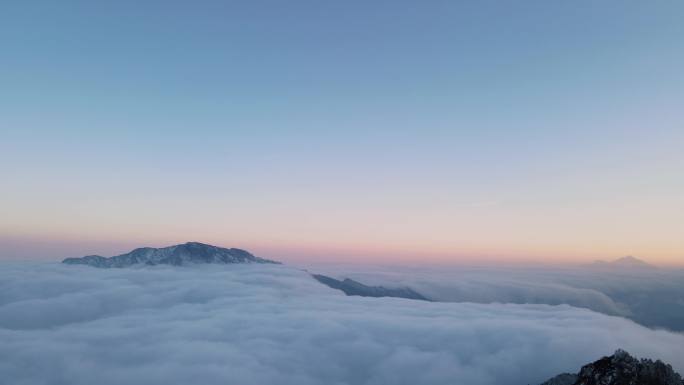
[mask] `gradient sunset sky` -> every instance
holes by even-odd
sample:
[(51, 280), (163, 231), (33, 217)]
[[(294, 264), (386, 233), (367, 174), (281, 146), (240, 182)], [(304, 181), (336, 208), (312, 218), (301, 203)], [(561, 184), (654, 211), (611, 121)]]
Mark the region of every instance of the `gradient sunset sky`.
[(192, 1), (59, 1), (4, 2), (0, 15), (0, 259), (52, 259), (89, 254), (113, 255), (140, 246), (163, 246), (192, 240), (248, 249), (258, 255), (289, 261), (583, 262), (633, 255), (656, 264), (684, 265), (684, 1)]

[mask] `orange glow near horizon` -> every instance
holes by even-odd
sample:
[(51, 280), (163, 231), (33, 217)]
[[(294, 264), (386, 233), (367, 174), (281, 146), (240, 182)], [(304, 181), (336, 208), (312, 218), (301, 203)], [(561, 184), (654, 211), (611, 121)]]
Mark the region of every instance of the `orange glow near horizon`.
[(609, 261), (628, 255), (633, 255), (651, 264), (666, 267), (684, 267), (684, 260), (676, 250), (641, 250), (617, 251), (609, 247), (583, 248), (559, 250), (531, 245), (525, 248), (518, 245), (492, 247), (472, 245), (465, 247), (442, 245), (438, 247), (428, 247), (408, 242), (392, 245), (385, 245), (369, 242), (344, 243), (314, 242), (297, 242), (278, 240), (267, 241), (256, 239), (216, 237), (135, 237), (103, 238), (73, 234), (53, 234), (39, 236), (28, 234), (0, 237), (5, 253), (13, 248), (23, 248), (22, 256), (32, 259), (56, 259), (83, 254), (96, 254), (108, 256), (127, 252), (138, 247), (162, 247), (190, 241), (197, 241), (224, 247), (234, 247), (243, 248), (261, 256), (294, 263), (307, 263), (400, 264), (427, 263), (432, 264), (463, 264), (467, 265), (486, 264), (557, 265), (575, 265), (589, 263), (599, 260)]

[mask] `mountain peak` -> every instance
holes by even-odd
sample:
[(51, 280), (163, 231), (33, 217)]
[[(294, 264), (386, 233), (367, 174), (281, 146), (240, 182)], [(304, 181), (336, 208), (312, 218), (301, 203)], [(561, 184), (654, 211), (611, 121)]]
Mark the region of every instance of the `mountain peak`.
[(180, 246), (183, 245), (188, 246), (207, 247), (217, 247), (215, 246), (195, 241), (190, 241), (176, 246)]
[(612, 263), (617, 265), (642, 266), (650, 266), (648, 263), (633, 256), (627, 256), (616, 259)]
[(162, 264), (179, 265), (212, 263), (221, 264), (244, 263), (279, 263), (274, 261), (257, 257), (245, 250), (236, 248), (225, 248), (197, 242), (187, 242), (182, 244), (159, 248), (146, 247), (133, 249), (131, 252), (107, 258), (96, 255), (91, 255), (79, 258), (66, 258), (62, 262), (66, 264), (83, 264), (100, 268), (125, 267), (141, 264), (152, 265)]
[(682, 379), (679, 374), (675, 372), (671, 366), (659, 360), (653, 361), (649, 359), (638, 359), (623, 350), (619, 349), (611, 356), (604, 357), (582, 367), (578, 374), (562, 374), (549, 380), (541, 385), (643, 385), (684, 385)]
[(677, 385), (683, 385), (682, 380), (679, 374), (673, 371), (671, 366), (660, 361), (653, 361), (649, 359), (643, 359), (639, 360), (623, 350), (617, 350), (612, 356), (604, 357), (592, 363), (582, 367), (578, 375), (578, 379), (577, 384), (595, 385), (630, 384)]
[(606, 268), (617, 268), (640, 269), (653, 269), (657, 267), (633, 256), (625, 256), (611, 261), (604, 261), (600, 260), (596, 261), (590, 265), (591, 267)]

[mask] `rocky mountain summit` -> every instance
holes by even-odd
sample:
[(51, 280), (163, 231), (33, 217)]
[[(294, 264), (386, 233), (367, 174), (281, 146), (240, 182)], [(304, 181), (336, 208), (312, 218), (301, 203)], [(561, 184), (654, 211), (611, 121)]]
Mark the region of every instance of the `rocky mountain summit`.
[(614, 355), (605, 357), (582, 367), (578, 374), (572, 374), (564, 373), (545, 382), (540, 385), (684, 385), (681, 376), (673, 370), (671, 366), (659, 360), (653, 361), (649, 359), (638, 359), (622, 350), (617, 350)]
[(136, 249), (128, 253), (106, 258), (98, 255), (91, 255), (79, 258), (66, 258), (61, 262), (67, 264), (81, 264), (101, 268), (119, 268), (142, 264), (147, 265), (155, 265), (162, 264), (173, 265), (202, 264), (211, 263), (222, 264), (245, 263), (280, 263), (270, 260), (259, 258), (244, 250), (235, 248), (224, 248), (196, 242), (188, 242), (183, 244), (160, 248), (145, 247)]

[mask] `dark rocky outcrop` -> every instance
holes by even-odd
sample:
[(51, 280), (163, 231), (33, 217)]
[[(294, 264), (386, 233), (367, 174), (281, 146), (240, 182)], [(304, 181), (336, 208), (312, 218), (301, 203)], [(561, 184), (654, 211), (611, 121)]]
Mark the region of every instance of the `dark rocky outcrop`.
[(541, 385), (684, 385), (681, 376), (673, 370), (671, 366), (658, 360), (643, 359), (639, 360), (621, 349), (611, 356), (604, 357), (592, 363), (583, 366), (577, 375), (565, 374), (557, 376)]

